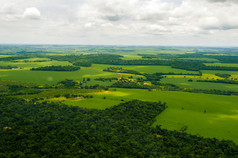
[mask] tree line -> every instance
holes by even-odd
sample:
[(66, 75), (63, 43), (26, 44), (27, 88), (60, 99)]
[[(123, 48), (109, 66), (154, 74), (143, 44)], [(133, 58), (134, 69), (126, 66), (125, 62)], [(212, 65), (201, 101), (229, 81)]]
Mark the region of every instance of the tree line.
[(80, 69), (80, 67), (78, 66), (46, 66), (44, 67), (39, 67), (30, 69), (30, 70), (35, 71), (76, 71)]

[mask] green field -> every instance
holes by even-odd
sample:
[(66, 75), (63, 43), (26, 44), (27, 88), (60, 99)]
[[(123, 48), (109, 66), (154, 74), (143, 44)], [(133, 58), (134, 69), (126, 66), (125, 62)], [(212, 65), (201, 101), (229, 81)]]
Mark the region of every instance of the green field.
[(237, 75), (238, 75), (238, 72), (236, 71), (229, 71), (215, 70), (203, 70), (200, 72), (207, 74), (219, 74), (217, 73), (224, 74)]
[[(51, 66), (53, 65), (55, 66), (59, 66), (59, 65), (63, 66), (72, 65), (72, 64), (66, 61), (56, 61), (52, 60), (54, 61), (37, 62), (24, 62), (21, 60), (14, 62), (10, 62), (2, 61), (0, 62), (0, 66), (8, 66), (6, 65), (16, 66), (20, 68), (27, 69), (29, 69), (33, 67)], [(39, 59), (44, 60), (48, 58), (31, 58), (33, 59), (28, 59), (28, 61), (33, 61), (38, 59), (39, 61)]]
[(130, 53), (130, 55), (126, 54), (127, 55), (122, 55), (124, 56), (120, 59), (127, 60), (131, 60), (142, 59), (142, 56), (135, 55), (131, 55)]
[(98, 83), (107, 85), (108, 84), (112, 84), (109, 82), (104, 82), (94, 81), (93, 79), (100, 77), (121, 77), (117, 74), (108, 72), (104, 72), (99, 70), (89, 69), (91, 68), (86, 68), (82, 67), (80, 70), (72, 72), (68, 72), (44, 71), (40, 71), (20, 70), (0, 71), (0, 79), (7, 80), (13, 80), (27, 82), (43, 84), (54, 84), (60, 81), (67, 79), (79, 80), (82, 81), (84, 77), (85, 78), (91, 78), (91, 81), (87, 83), (93, 85)]
[(0, 58), (2, 58), (14, 56), (15, 55), (0, 55)]
[[(112, 88), (110, 93), (103, 93), (94, 94), (94, 98), (77, 101), (69, 101), (65, 102), (66, 104), (83, 107), (90, 108), (103, 109), (120, 103), (122, 98), (125, 102), (126, 101), (134, 99), (138, 99), (146, 101), (161, 101), (167, 103), (168, 107), (164, 112), (157, 117), (154, 125), (160, 125), (164, 128), (172, 130), (180, 130), (184, 126), (188, 126), (187, 132), (193, 134), (198, 134), (202, 136), (211, 138), (215, 137), (219, 139), (228, 139), (232, 140), (238, 144), (238, 135), (237, 137), (238, 130), (237, 126), (238, 120), (238, 108), (237, 104), (238, 98), (237, 96), (227, 96), (217, 95), (190, 93), (186, 92), (160, 91), (155, 91), (149, 92), (148, 90), (132, 89), (118, 89), (113, 92)], [(203, 112), (206, 110), (206, 113)]]
[(182, 88), (187, 88), (204, 89), (208, 90), (213, 89), (221, 90), (232, 91), (238, 91), (238, 85), (234, 84), (217, 83), (205, 82), (196, 82), (196, 79), (193, 79), (193, 82), (189, 82), (188, 79), (189, 78), (164, 78), (159, 82), (164, 83), (170, 83), (178, 86)]
[(219, 60), (210, 58), (181, 58), (179, 59), (190, 60), (200, 61), (209, 62), (219, 62)]
[(205, 63), (205, 65), (210, 66), (216, 66), (229, 67), (238, 67), (238, 64), (228, 63)]
[(133, 66), (135, 65), (131, 66), (115, 65), (108, 65), (98, 64), (94, 64), (91, 68), (98, 69), (102, 70), (107, 68), (108, 67), (122, 67), (124, 69), (132, 70), (145, 73), (154, 73), (159, 72), (166, 73), (170, 72), (177, 73), (191, 73), (196, 74), (196, 72), (192, 71), (188, 71), (180, 69), (171, 68), (170, 66)]

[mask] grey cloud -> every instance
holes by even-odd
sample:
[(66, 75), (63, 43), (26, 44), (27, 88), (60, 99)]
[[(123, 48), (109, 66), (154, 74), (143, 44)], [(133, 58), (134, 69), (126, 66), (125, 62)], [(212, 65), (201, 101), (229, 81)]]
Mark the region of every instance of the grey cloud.
[(236, 0), (208, 0), (209, 2), (220, 3), (230, 2), (234, 3), (238, 3), (238, 1)]
[(229, 25), (223, 25), (221, 26), (215, 26), (205, 27), (202, 29), (209, 30), (227, 30), (238, 29), (238, 25), (231, 25), (233, 26)]
[(110, 21), (118, 21), (123, 19), (124, 17), (119, 15), (115, 15), (113, 16), (105, 16), (105, 20), (106, 19)]

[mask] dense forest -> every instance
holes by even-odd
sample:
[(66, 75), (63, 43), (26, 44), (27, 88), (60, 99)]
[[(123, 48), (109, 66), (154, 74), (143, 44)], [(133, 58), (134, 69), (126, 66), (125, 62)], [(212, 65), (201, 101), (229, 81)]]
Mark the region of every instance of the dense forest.
[(155, 128), (150, 127), (154, 120), (154, 118), (166, 108), (166, 104), (159, 102), (144, 102), (136, 100), (120, 104), (111, 108), (104, 110), (92, 110), (68, 106), (58, 103), (46, 103), (48, 102), (38, 103), (31, 101), (27, 102), (24, 100), (12, 98), (0, 98), (0, 132), (1, 136), (0, 143), (0, 157), (94, 157), (186, 157), (235, 157), (238, 153), (238, 148), (232, 141), (219, 141), (216, 139), (209, 139), (187, 134), (181, 128), (181, 131), (170, 131), (162, 129), (158, 126)]

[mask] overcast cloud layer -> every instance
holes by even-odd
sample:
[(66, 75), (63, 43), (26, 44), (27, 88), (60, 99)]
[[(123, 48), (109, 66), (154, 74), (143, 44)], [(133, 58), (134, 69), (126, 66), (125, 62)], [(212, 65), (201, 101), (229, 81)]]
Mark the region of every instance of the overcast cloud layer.
[(37, 44), (88, 44), (123, 45), (174, 45), (227, 46), (238, 46), (238, 0), (143, 0), (49, 0), (0, 0), (0, 43), (14, 43)]

